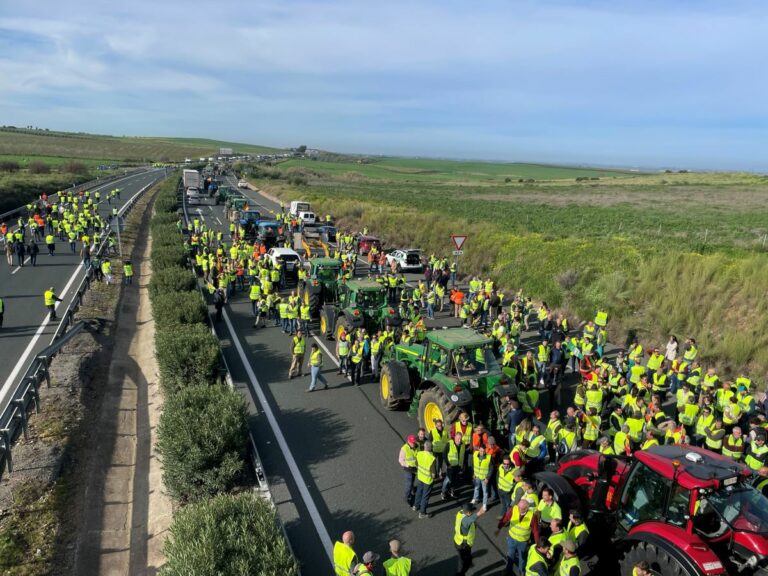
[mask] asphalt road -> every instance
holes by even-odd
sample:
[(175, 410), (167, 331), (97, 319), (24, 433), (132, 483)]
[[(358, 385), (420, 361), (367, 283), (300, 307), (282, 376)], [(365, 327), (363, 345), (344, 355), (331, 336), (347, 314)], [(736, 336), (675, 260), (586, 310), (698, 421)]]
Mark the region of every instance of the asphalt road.
[[(471, 487), (463, 486), (459, 502), (442, 502), (435, 488), (430, 503), (431, 519), (420, 519), (402, 500), (402, 473), (396, 458), (406, 436), (417, 431), (418, 423), (404, 412), (388, 412), (380, 406), (377, 383), (369, 381), (358, 389), (336, 374), (335, 360), (326, 353), (323, 372), (331, 388), (307, 394), (309, 376), (287, 380), (291, 339), (276, 327), (254, 329), (247, 292), (236, 292), (226, 308), (224, 320), (216, 325), (236, 387), (245, 390), (251, 409), (249, 424), (266, 470), (280, 517), (305, 575), (331, 575), (330, 546), (346, 530), (353, 530), (358, 538), (355, 548), (360, 557), (369, 548), (387, 558), (389, 539), (398, 538), (404, 544), (405, 554), (414, 560), (414, 575), (439, 576), (456, 573), (457, 561), (452, 539), (456, 510), (471, 497)], [(499, 508), (497, 503), (479, 521), (475, 548), (475, 567), (469, 574), (486, 575), (503, 574), (506, 546), (504, 532), (494, 537)], [(190, 207), (190, 214), (199, 213), (207, 225), (228, 232), (223, 206)], [(243, 191), (263, 209), (276, 210), (280, 207), (254, 191)], [(442, 313), (427, 327), (456, 326), (459, 322)], [(335, 344), (316, 337), (311, 341), (319, 341), (331, 352)], [(409, 281), (416, 281), (419, 276), (411, 275)], [(531, 343), (532, 333), (523, 340)]]
[[(58, 304), (59, 317), (69, 304), (84, 274), (80, 261), (78, 244), (77, 253), (72, 253), (68, 243), (57, 240), (55, 254), (51, 257), (44, 242), (39, 242), (40, 251), (35, 268), (28, 261), (23, 267), (19, 267), (15, 257), (13, 265), (7, 265), (4, 258), (0, 266), (0, 294), (5, 300), (4, 326), (0, 330), (0, 367), (0, 384), (0, 410), (6, 406), (11, 391), (37, 353), (49, 345), (59, 322), (48, 322), (48, 312), (43, 303), (43, 292), (51, 286), (55, 288), (56, 294), (64, 301)], [(96, 187), (90, 190), (109, 191), (116, 187), (121, 188), (121, 198), (116, 202), (119, 208), (142, 188), (162, 176), (165, 172), (155, 170), (134, 175)], [(103, 196), (99, 209), (100, 214), (106, 218), (112, 208)]]

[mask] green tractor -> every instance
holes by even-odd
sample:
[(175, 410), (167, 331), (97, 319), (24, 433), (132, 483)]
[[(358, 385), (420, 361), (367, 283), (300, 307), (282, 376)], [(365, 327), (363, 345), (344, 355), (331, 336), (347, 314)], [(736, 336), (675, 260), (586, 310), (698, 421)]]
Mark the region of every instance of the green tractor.
[(464, 328), (429, 331), (423, 344), (397, 345), (390, 351), (390, 358), (383, 364), (380, 379), (380, 401), (387, 410), (397, 410), (409, 405), (409, 413), (418, 416), (419, 425), (431, 432), (437, 419), (442, 420), (448, 429), (457, 419), (460, 411), (466, 411), (474, 422), (483, 422), (489, 430), (501, 429), (504, 416), (509, 409), (508, 398), (516, 396), (516, 387), (501, 370), (492, 350), (492, 339)]
[(336, 302), (323, 305), (320, 311), (320, 331), (328, 339), (337, 338), (342, 331), (348, 333), (358, 328), (363, 327), (371, 334), (386, 327), (401, 327), (402, 321), (399, 312), (388, 304), (386, 288), (374, 281), (365, 279), (354, 279), (338, 285), (338, 297)]
[(216, 206), (226, 202), (232, 193), (232, 188), (223, 184), (222, 186), (219, 186), (214, 197)]
[(309, 268), (306, 284), (301, 296), (304, 303), (310, 306), (310, 311), (313, 318), (318, 317), (323, 306), (335, 303), (338, 299), (341, 269), (341, 260), (333, 258), (318, 257), (307, 260)]

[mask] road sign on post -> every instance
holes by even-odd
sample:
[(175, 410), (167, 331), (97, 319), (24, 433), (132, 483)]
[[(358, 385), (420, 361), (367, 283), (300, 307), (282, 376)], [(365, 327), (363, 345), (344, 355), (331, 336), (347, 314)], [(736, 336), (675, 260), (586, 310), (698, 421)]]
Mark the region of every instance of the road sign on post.
[(455, 246), (457, 251), (461, 251), (464, 243), (466, 241), (467, 237), (466, 235), (451, 235), (451, 238)]
[(454, 250), (453, 252), (453, 256), (458, 256), (463, 255), (463, 250)]

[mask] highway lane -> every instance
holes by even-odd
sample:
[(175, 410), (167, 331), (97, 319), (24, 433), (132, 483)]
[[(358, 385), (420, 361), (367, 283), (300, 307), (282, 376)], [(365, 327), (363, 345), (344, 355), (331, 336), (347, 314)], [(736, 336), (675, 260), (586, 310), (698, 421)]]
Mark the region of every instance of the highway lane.
[[(357, 389), (336, 373), (334, 361), (327, 353), (324, 362), (324, 372), (331, 389), (307, 394), (308, 377), (287, 380), (291, 339), (274, 326), (253, 330), (247, 293), (237, 292), (228, 305), (227, 317), (236, 335), (230, 335), (226, 321), (216, 326), (237, 387), (247, 389), (251, 397), (250, 425), (270, 481), (278, 509), (293, 547), (307, 574), (332, 574), (327, 549), (312, 520), (309, 508), (316, 506), (323, 526), (332, 539), (338, 539), (342, 531), (350, 529), (357, 533), (359, 555), (369, 548), (385, 556), (388, 540), (395, 537), (404, 542), (408, 556), (414, 560), (417, 574), (436, 576), (456, 572), (456, 558), (452, 542), (453, 524), (458, 503), (441, 501), (438, 494), (432, 496), (430, 511), (436, 513), (432, 519), (421, 519), (402, 501), (402, 474), (397, 462), (397, 456), (406, 436), (418, 429), (417, 421), (403, 412), (388, 412), (379, 406), (377, 383), (369, 382)], [(501, 572), (506, 546), (503, 535), (493, 536), (499, 507), (494, 507), (480, 521), (476, 547), (476, 574), (494, 574)], [(233, 339), (237, 339), (279, 425), (288, 447), (299, 467), (300, 478), (295, 478), (263, 411), (254, 400), (256, 383), (251, 382)], [(203, 206), (198, 209), (207, 224), (226, 231), (223, 207)], [(272, 210), (280, 208), (255, 192), (246, 192), (257, 204)], [(454, 325), (458, 322), (442, 313), (431, 326)], [(302, 482), (312, 502), (308, 508), (297, 482)], [(461, 490), (462, 502), (469, 499), (469, 486)], [(322, 342), (332, 351), (333, 343)]]
[[(36, 353), (48, 346), (59, 322), (47, 322), (48, 313), (43, 303), (43, 292), (52, 285), (63, 302), (58, 305), (58, 311), (66, 309), (84, 275), (79, 255), (80, 245), (73, 254), (68, 243), (57, 239), (55, 255), (51, 257), (44, 242), (39, 242), (40, 251), (35, 268), (28, 262), (20, 268), (14, 258), (14, 265), (0, 264), (0, 295), (5, 299), (5, 310), (3, 327), (0, 333), (2, 344), (0, 348), (0, 384), (0, 410), (7, 404), (8, 392), (13, 388)], [(142, 188), (161, 177), (165, 171), (153, 170), (120, 179), (91, 189), (106, 192), (116, 187), (121, 188), (121, 198), (109, 205), (103, 195), (99, 210), (100, 214), (106, 218), (114, 205), (120, 207)], [(113, 266), (117, 268), (123, 264), (115, 259)]]

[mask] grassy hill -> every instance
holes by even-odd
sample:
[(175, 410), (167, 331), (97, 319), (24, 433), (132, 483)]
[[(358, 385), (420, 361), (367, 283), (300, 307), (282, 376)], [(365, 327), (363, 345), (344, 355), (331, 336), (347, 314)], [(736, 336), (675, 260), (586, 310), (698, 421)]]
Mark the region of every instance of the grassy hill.
[(195, 159), (217, 154), (220, 147), (232, 148), (239, 154), (255, 154), (274, 151), (277, 149), (254, 145), (205, 139), (156, 137), (122, 137), (35, 130), (10, 130), (4, 127), (0, 132), (0, 157), (26, 163), (42, 156), (44, 161), (51, 163), (53, 158), (61, 161), (75, 159), (91, 163), (159, 161), (182, 161), (187, 157)]
[(370, 164), (335, 166), (328, 162), (288, 161), (264, 172), (257, 185), (287, 201), (299, 198), (312, 202), (316, 212), (334, 214), (342, 228), (358, 229), (364, 223), (390, 246), (418, 245), (429, 253), (450, 254), (452, 233), (469, 236), (459, 263), (462, 272), (490, 275), (511, 294), (518, 289), (568, 313), (573, 321), (592, 317), (598, 308), (609, 311), (611, 341), (622, 343), (631, 335), (638, 335), (644, 345), (664, 345), (670, 333), (698, 338), (705, 364), (717, 365), (723, 378), (746, 370), (757, 376), (768, 369), (768, 333), (759, 328), (768, 322), (768, 300), (763, 296), (768, 275), (768, 178), (751, 174), (719, 173), (641, 174), (513, 164), (453, 163), (446, 161), (388, 159)]

